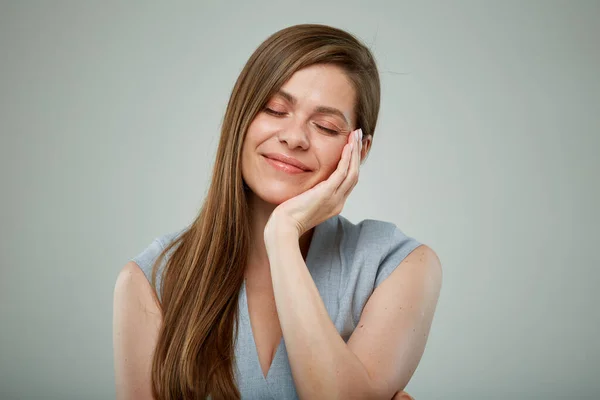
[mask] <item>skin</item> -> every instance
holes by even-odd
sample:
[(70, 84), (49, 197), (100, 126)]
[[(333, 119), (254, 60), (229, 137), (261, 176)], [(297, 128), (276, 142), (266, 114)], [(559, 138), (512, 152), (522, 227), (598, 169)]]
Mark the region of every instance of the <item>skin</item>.
[[(357, 328), (347, 343), (343, 342), (329, 318), (304, 262), (314, 227), (322, 221), (340, 212), (347, 197), (357, 182), (359, 165), (370, 148), (371, 138), (353, 139), (355, 124), (353, 117), (355, 92), (343, 72), (335, 66), (313, 66), (297, 72), (282, 88), (297, 99), (294, 104), (275, 97), (267, 104), (287, 114), (283, 117), (262, 112), (258, 114), (248, 129), (242, 151), (242, 174), (252, 193), (250, 200), (253, 244), (245, 271), (249, 311), (258, 354), (264, 374), (268, 369), (280, 338), (284, 335), (299, 398), (341, 398), (410, 399), (403, 389), (421, 357), (437, 300), (441, 278), (439, 260), (432, 250), (424, 245), (412, 252), (370, 297)], [(115, 286), (113, 308), (113, 337), (117, 399), (151, 398), (151, 370), (152, 356), (162, 321), (160, 309), (150, 284), (137, 264), (129, 262), (121, 270)], [(291, 155), (310, 167), (310, 172), (297, 175), (285, 174), (266, 165), (261, 153), (276, 152)], [(338, 108), (345, 117), (319, 114), (314, 111), (317, 104)], [(338, 135), (325, 134), (313, 124), (345, 131)], [(310, 359), (307, 354), (323, 357), (320, 362)], [(308, 331), (301, 326), (317, 327)]]
[[(282, 88), (296, 99), (293, 103), (276, 96), (270, 100), (266, 108), (281, 110), (282, 115), (274, 115), (268, 109), (258, 115), (250, 127), (243, 149), (243, 176), (251, 190), (252, 220), (254, 244), (246, 274), (249, 311), (260, 364), (266, 377), (280, 338), (284, 337), (299, 398), (360, 398), (385, 399), (411, 398), (403, 390), (413, 373), (423, 353), (441, 286), (441, 266), (435, 252), (424, 245), (412, 252), (376, 290), (365, 307), (359, 325), (347, 343), (342, 340), (329, 317), (305, 264), (306, 255), (314, 227), (330, 217), (340, 213), (347, 198), (358, 181), (359, 166), (370, 146), (371, 137), (363, 138), (360, 130), (354, 132), (353, 112), (355, 92), (341, 69), (331, 66), (312, 66), (296, 73)], [(261, 154), (272, 151), (294, 156), (310, 168), (310, 172), (292, 175), (277, 171), (264, 162)], [(330, 121), (338, 128), (351, 134), (324, 135), (313, 125)], [(320, 104), (340, 109), (342, 116), (323, 117), (313, 111)]]
[[(296, 104), (292, 104), (282, 96), (275, 96), (268, 101), (266, 107), (277, 112), (285, 112), (286, 116), (276, 116), (265, 110), (258, 114), (248, 128), (242, 151), (242, 176), (252, 192), (249, 201), (251, 208), (252, 237), (256, 239), (250, 251), (250, 275), (256, 274), (262, 277), (268, 274), (268, 261), (265, 245), (262, 239), (265, 226), (275, 208), (280, 204), (312, 188), (329, 177), (337, 167), (351, 131), (355, 129), (354, 109), (355, 95), (353, 87), (341, 69), (334, 66), (314, 65), (296, 72), (281, 88), (296, 99)], [(308, 173), (297, 175), (291, 175), (276, 171), (266, 163), (261, 155), (270, 152), (283, 153), (298, 159), (312, 170)], [(344, 118), (336, 115), (317, 113), (314, 109), (320, 105), (336, 108), (343, 113)], [(306, 254), (312, 235), (312, 228), (301, 239), (301, 248)], [(371, 136), (363, 138), (363, 158), (369, 150), (371, 143)], [(335, 135), (318, 128), (316, 125), (344, 132)]]

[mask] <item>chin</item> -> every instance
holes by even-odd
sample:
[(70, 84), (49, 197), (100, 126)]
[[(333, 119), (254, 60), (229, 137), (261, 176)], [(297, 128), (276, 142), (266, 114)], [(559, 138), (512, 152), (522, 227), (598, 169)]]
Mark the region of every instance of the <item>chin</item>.
[(256, 188), (258, 190), (252, 190), (259, 198), (266, 202), (274, 205), (278, 205), (302, 193), (303, 191), (298, 185), (294, 185), (291, 183), (287, 184), (282, 182), (278, 182), (270, 184), (264, 182), (259, 183), (260, 187)]

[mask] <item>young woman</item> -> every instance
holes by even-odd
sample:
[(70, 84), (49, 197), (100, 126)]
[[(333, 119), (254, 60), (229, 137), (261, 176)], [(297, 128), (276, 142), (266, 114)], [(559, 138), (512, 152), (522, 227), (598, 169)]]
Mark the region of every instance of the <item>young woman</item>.
[(296, 399), (321, 399), (340, 398), (375, 399), (410, 398), (403, 390), (422, 357), (441, 287), (441, 265), (434, 251), (388, 222), (368, 219), (355, 225), (339, 214), (358, 180), (360, 164), (371, 148), (379, 110), (381, 86), (372, 53), (350, 33), (323, 25), (304, 24), (285, 28), (266, 39), (251, 56), (235, 84), (226, 110), (209, 192), (194, 223), (180, 231), (158, 237), (149, 247), (124, 266), (116, 282), (114, 301), (114, 345), (117, 394), (118, 399)]

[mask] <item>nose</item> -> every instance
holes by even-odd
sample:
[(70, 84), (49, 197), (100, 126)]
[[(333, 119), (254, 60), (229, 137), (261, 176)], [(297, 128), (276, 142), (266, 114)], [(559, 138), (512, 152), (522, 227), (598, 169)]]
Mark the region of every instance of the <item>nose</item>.
[(306, 130), (306, 128), (301, 121), (297, 123), (292, 123), (288, 124), (288, 126), (281, 130), (277, 136), (280, 142), (285, 142), (289, 149), (295, 149), (300, 148), (304, 150), (308, 149), (309, 145), (309, 139)]

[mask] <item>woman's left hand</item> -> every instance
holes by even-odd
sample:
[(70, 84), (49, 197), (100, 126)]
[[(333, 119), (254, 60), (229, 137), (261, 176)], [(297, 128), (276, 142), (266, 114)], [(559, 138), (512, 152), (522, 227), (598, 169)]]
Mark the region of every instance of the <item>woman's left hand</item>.
[(274, 227), (286, 229), (292, 229), (293, 232), (297, 232), (299, 237), (320, 223), (341, 212), (347, 198), (358, 181), (360, 161), (360, 156), (362, 148), (362, 129), (350, 132), (348, 141), (344, 148), (336, 169), (329, 177), (312, 188), (280, 204), (272, 213), (265, 227), (265, 237)]

